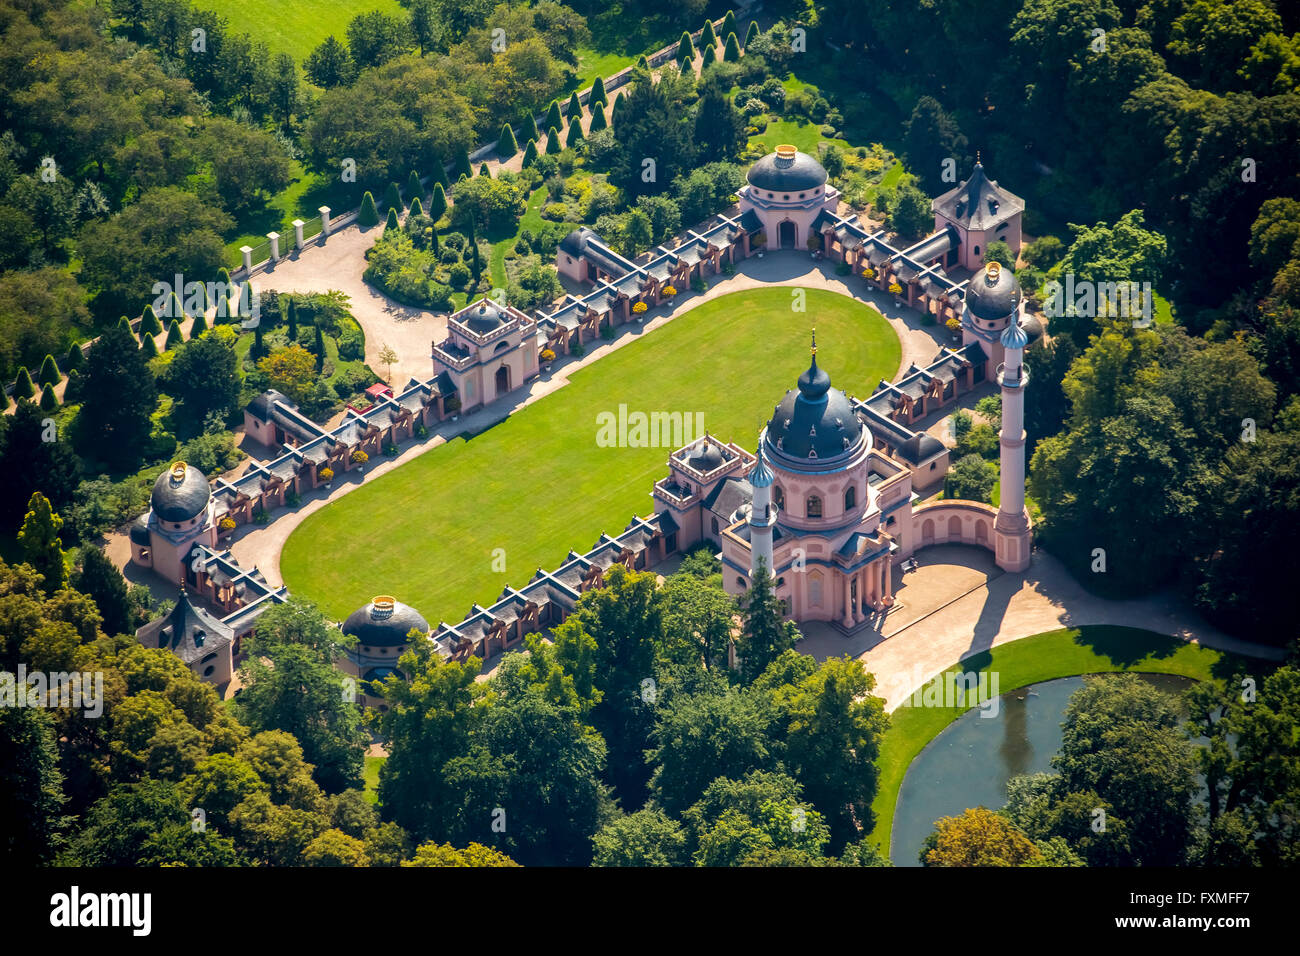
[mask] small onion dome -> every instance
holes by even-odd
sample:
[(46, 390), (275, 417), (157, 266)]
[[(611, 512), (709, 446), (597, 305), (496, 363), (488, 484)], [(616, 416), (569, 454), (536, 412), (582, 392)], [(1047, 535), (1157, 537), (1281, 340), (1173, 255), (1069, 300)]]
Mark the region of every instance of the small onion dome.
[(774, 482), (774, 475), (767, 464), (763, 450), (760, 444), (757, 463), (751, 472), (748, 480), (753, 488), (770, 487)]
[(1025, 315), (1020, 324), (1028, 339), (1029, 346), (1032, 346), (1043, 338), (1044, 330), (1041, 321), (1035, 316), (1031, 314)]
[(354, 612), (346, 619), (341, 629), (343, 633), (355, 637), (365, 646), (394, 646), (407, 644), (411, 629), (427, 635), (429, 628), (427, 621), (414, 609), (397, 601), (392, 596), (376, 596), (370, 603)]
[(763, 157), (752, 166), (747, 175), (748, 182), (757, 189), (773, 192), (805, 191), (818, 188), (827, 182), (828, 175), (821, 163), (813, 157), (797, 150), (791, 145), (778, 145), (775, 152)]
[(154, 514), (162, 520), (177, 523), (191, 520), (205, 510), (211, 497), (211, 490), (207, 479), (199, 469), (188, 466), (184, 461), (177, 461), (156, 480), (151, 496), (151, 506)]
[(477, 306), (473, 307), (463, 321), (470, 328), (477, 333), (482, 334), (493, 331), (509, 320), (504, 312), (497, 306), (484, 299)]
[(1010, 269), (1004, 269), (998, 262), (990, 262), (978, 273), (970, 279), (966, 289), (965, 301), (972, 314), (980, 319), (987, 320), (1003, 319), (1017, 311), (1021, 300), (1021, 293), (1017, 280)]
[(585, 227), (574, 230), (566, 235), (559, 245), (561, 250), (569, 253), (575, 257), (579, 257), (585, 253), (589, 238), (594, 237), (595, 233), (590, 228)]
[(910, 464), (916, 465), (944, 451), (946, 447), (931, 435), (922, 432), (915, 434), (900, 445), (898, 449), (899, 455)]
[(1028, 337), (1025, 332), (1020, 326), (1018, 322), (1013, 321), (1003, 332), (1001, 338), (1001, 343), (1005, 349), (1023, 349), (1028, 343)]
[(150, 544), (150, 535), (144, 515), (140, 515), (132, 524), (129, 533), (130, 540), (134, 543), (146, 546)]
[(725, 459), (717, 444), (706, 436), (705, 440), (693, 450), (687, 460), (687, 464), (692, 468), (701, 473), (708, 473), (721, 466), (725, 463)]

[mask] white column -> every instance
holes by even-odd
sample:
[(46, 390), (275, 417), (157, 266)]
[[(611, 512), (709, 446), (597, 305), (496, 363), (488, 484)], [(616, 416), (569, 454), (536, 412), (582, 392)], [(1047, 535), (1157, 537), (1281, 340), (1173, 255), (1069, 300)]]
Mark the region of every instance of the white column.
[(330, 207), (323, 206), (318, 208), (322, 223), (320, 234), (323, 242), (328, 236), (330, 231)]
[(269, 232), (267, 236), (271, 246), (271, 255), (270, 257), (272, 262), (278, 262), (279, 256), (279, 239), (280, 237), (278, 232)]
[(251, 257), (252, 247), (245, 245), (240, 247), (244, 269), (246, 274), (251, 273), (252, 267)]
[(292, 221), (295, 234), (295, 249), (302, 250), (304, 244), (303, 233), (304, 222), (300, 219), (296, 219)]

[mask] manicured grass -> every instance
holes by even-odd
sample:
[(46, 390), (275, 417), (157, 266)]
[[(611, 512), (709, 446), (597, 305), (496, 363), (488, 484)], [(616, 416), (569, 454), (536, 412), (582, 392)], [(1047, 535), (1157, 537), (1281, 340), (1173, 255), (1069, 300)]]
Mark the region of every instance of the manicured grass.
[[(820, 363), (846, 392), (866, 395), (875, 382), (895, 374), (900, 358), (899, 339), (879, 314), (861, 302), (823, 290), (806, 290), (806, 313), (791, 312), (793, 289), (772, 287), (731, 293), (706, 303), (575, 373), (568, 385), (473, 439), (456, 439), (409, 462), (308, 517), (286, 542), (280, 568), (289, 590), (314, 601), (339, 620), (377, 594), (389, 593), (419, 609), (431, 623), (461, 620), (473, 602), (489, 605), (507, 585), (524, 586), (538, 567), (556, 568), (570, 549), (586, 551), (603, 531), (618, 534), (634, 516), (652, 512), (652, 483), (668, 474), (665, 461), (672, 449), (597, 447), (597, 416), (626, 404), (629, 411), (703, 413), (705, 427), (714, 435), (750, 448), (776, 402), (808, 366), (809, 329), (817, 326)], [(504, 549), (505, 573), (493, 569), (494, 549)]]
[(379, 781), (379, 770), (387, 758), (382, 756), (365, 756), (364, 760), (363, 775), (363, 789), (367, 801), (377, 805), (378, 799), (377, 789)]
[(494, 287), (504, 289), (509, 282), (505, 263), (506, 259), (513, 251), (520, 232), (526, 227), (536, 232), (544, 222), (540, 215), (540, 211), (545, 202), (547, 191), (544, 186), (538, 188), (530, 195), (524, 215), (520, 219), (517, 229), (513, 234), (492, 244), (489, 260), (490, 273)]
[(409, 12), (396, 0), (279, 0), (272, 6), (253, 0), (224, 0), (217, 8), (228, 20), (233, 31), (249, 33), (255, 40), (266, 43), (272, 55), (288, 51), (300, 65), (312, 50), (330, 35), (346, 45), (347, 26), (353, 17), (376, 10), (398, 18), (404, 23), (409, 19)]
[(584, 47), (578, 49), (578, 62), (576, 70), (579, 79), (574, 88), (580, 90), (590, 87), (598, 76), (607, 79), (635, 62), (640, 53), (630, 55), (615, 51), (599, 51)]
[(820, 126), (801, 121), (787, 120), (771, 120), (764, 132), (750, 137), (750, 144), (762, 144), (766, 152), (774, 151), (778, 144), (791, 144), (801, 151), (815, 157), (819, 155), (819, 145), (833, 143), (845, 149), (851, 148), (850, 144), (842, 138), (827, 139), (821, 136)]
[[(1002, 694), (1033, 683), (1069, 676), (1120, 671), (1170, 674), (1200, 680), (1225, 679), (1240, 671), (1258, 676), (1276, 665), (1208, 648), (1141, 629), (1112, 626), (1088, 626), (1042, 633), (981, 653), (944, 672), (997, 671)], [(876, 825), (870, 838), (887, 857), (889, 853), (893, 817), (899, 789), (910, 764), (929, 742), (964, 712), (966, 708), (912, 707), (908, 701), (891, 713), (890, 726), (883, 737), (877, 762), (880, 773), (878, 793), (873, 804)]]
[(225, 246), (225, 265), (232, 270), (242, 264), (241, 246), (247, 245), (255, 249), (267, 241), (266, 234), (272, 231), (280, 232), (280, 253), (285, 256), (292, 250), (294, 242), (293, 219), (302, 219), (305, 223), (318, 217), (321, 205), (330, 206), (332, 218), (341, 215), (358, 206), (364, 191), (356, 183), (343, 183), (338, 176), (326, 177), (308, 170), (297, 160), (291, 163), (292, 181), (288, 187), (270, 199), (265, 206), (246, 212), (237, 223), (240, 234), (232, 238)]

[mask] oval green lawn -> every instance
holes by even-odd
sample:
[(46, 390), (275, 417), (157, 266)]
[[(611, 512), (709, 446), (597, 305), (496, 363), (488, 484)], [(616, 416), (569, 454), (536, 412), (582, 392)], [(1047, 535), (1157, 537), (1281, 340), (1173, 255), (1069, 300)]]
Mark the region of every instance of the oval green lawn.
[[(1278, 666), (1274, 663), (1217, 650), (1141, 629), (1106, 625), (1092, 625), (1037, 634), (976, 654), (943, 672), (998, 671), (999, 691), (1004, 694), (1030, 684), (1064, 677), (1113, 672), (1162, 673), (1202, 680), (1224, 680), (1238, 673), (1260, 676)], [(877, 765), (879, 772), (877, 795), (873, 803), (875, 825), (870, 839), (888, 857), (894, 812), (900, 787), (911, 763), (921, 751), (967, 708), (913, 707), (907, 701), (890, 714), (890, 724), (881, 741)]]
[[(810, 328), (818, 329), (818, 362), (847, 393), (865, 397), (881, 379), (895, 376), (901, 356), (899, 338), (880, 314), (862, 302), (825, 290), (806, 289), (806, 311), (793, 312), (791, 287), (767, 287), (728, 294), (708, 301), (575, 373), (569, 384), (471, 439), (457, 439), (405, 463), (308, 517), (288, 538), (281, 559), (282, 578), (292, 593), (311, 599), (339, 620), (378, 594), (391, 594), (418, 609), (431, 623), (460, 621), (474, 603), (490, 605), (507, 585), (521, 588), (539, 567), (553, 569), (571, 549), (585, 553), (603, 532), (620, 533), (632, 518), (652, 512), (652, 483), (665, 475), (670, 448), (598, 448), (596, 416), (625, 404), (633, 411), (702, 412), (707, 431), (750, 450), (774, 406), (808, 366)], [(494, 569), (494, 549), (504, 549), (505, 574)]]

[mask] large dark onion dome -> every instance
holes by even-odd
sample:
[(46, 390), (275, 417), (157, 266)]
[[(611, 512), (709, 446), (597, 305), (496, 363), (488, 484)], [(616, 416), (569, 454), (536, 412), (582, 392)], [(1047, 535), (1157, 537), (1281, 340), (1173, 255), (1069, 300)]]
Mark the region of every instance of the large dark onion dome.
[(998, 262), (990, 262), (978, 273), (969, 280), (965, 295), (966, 305), (975, 317), (984, 320), (994, 320), (1003, 319), (1017, 311), (1021, 300), (1021, 291), (1012, 270), (1004, 268)]
[(413, 608), (387, 595), (374, 597), (371, 602), (351, 614), (340, 628), (344, 634), (354, 636), (365, 646), (394, 646), (407, 644), (409, 632), (414, 629), (425, 635), (430, 631), (426, 620)]
[(810, 367), (799, 378), (797, 388), (789, 390), (777, 407), (767, 427), (767, 440), (770, 452), (786, 458), (801, 459), (825, 459), (843, 455), (858, 445), (862, 438), (863, 428), (845, 394), (832, 386), (829, 375), (817, 366), (814, 334)]
[(189, 466), (184, 461), (176, 461), (156, 480), (151, 497), (151, 505), (154, 515), (164, 521), (178, 523), (189, 521), (205, 510), (211, 497), (211, 490), (206, 476), (199, 470)]
[(752, 166), (747, 175), (748, 182), (757, 189), (773, 192), (787, 193), (814, 189), (825, 184), (828, 178), (827, 172), (817, 159), (788, 145), (778, 145), (775, 152), (763, 157)]

